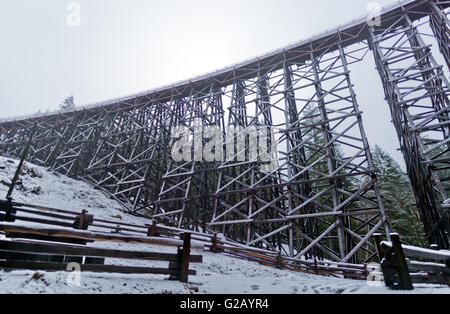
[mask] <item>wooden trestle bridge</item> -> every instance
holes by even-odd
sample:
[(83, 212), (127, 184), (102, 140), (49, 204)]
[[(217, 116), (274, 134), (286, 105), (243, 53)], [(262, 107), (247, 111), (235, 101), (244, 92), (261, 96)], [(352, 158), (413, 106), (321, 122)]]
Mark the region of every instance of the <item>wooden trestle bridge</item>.
[[(375, 233), (391, 234), (379, 187), (350, 71), (353, 64), (373, 56), (377, 66), (408, 171), (429, 242), (443, 249), (449, 249), (449, 182), (450, 156), (449, 81), (444, 72), (450, 67), (448, 1), (407, 0), (382, 9), (380, 25), (371, 26), (364, 17), (284, 48), (224, 69), (169, 86), (69, 111), (10, 119), (0, 120), (0, 152), (18, 158), (32, 135), (28, 161), (49, 167), (54, 171), (89, 182), (118, 200), (128, 211), (149, 216), (174, 227), (198, 231), (213, 230), (249, 246), (279, 250), (291, 258), (317, 258), (346, 263), (369, 262), (376, 254), (376, 245), (370, 240)], [(175, 162), (171, 156), (174, 140), (171, 133), (174, 126), (183, 126), (194, 132), (199, 120), (202, 131), (212, 126), (219, 129), (224, 142), (236, 140), (226, 136), (228, 127), (237, 126), (243, 130), (268, 125), (278, 132), (270, 141), (276, 141), (278, 152), (272, 155), (273, 168), (263, 172), (264, 163), (258, 159), (239, 160), (233, 156), (217, 162), (193, 160)], [(422, 29), (428, 29), (447, 64), (438, 64), (429, 45), (424, 42)]]

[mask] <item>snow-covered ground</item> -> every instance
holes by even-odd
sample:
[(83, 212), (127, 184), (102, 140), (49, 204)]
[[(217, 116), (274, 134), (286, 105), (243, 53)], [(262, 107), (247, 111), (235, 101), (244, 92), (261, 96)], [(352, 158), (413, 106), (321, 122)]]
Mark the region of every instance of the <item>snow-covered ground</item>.
[[(191, 268), (197, 270), (197, 276), (190, 276), (188, 284), (166, 280), (167, 276), (153, 275), (136, 275), (104, 274), (83, 272), (78, 285), (68, 284), (76, 282), (76, 275), (68, 272), (0, 271), (0, 293), (74, 293), (78, 294), (113, 293), (129, 293), (136, 294), (143, 293), (192, 294), (201, 293), (224, 294), (329, 294), (373, 293), (377, 294), (394, 293), (409, 293), (407, 292), (393, 292), (382, 286), (377, 287), (369, 286), (367, 282), (320, 276), (280, 270), (218, 254), (194, 251), (193, 254), (203, 254), (203, 264), (192, 264)], [(76, 211), (87, 210), (97, 218), (140, 224), (148, 223), (148, 220), (127, 215), (122, 212), (120, 205), (89, 185), (48, 171), (44, 168), (26, 163), (21, 176), (23, 183), (18, 185), (13, 195), (15, 200), (40, 205)], [(0, 156), (0, 198), (5, 197), (9, 183), (13, 176), (18, 162)], [(174, 252), (175, 248), (170, 248), (146, 245), (137, 245), (114, 243), (94, 243), (96, 247), (163, 252)], [(445, 286), (417, 285), (414, 293), (432, 294), (437, 293), (450, 294), (450, 288)], [(135, 262), (107, 259), (107, 263), (126, 265), (159, 266), (168, 266), (163, 262)]]

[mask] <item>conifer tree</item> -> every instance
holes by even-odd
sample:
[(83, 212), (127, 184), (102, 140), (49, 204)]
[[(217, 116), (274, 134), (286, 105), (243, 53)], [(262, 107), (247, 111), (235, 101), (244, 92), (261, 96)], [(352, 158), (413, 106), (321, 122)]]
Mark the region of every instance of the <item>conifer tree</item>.
[(59, 106), (62, 111), (65, 111), (70, 110), (75, 108), (74, 97), (72, 94), (71, 96), (70, 96), (64, 100), (65, 101), (61, 104)]
[(417, 208), (414, 194), (407, 174), (403, 172), (400, 166), (390, 155), (377, 145), (372, 150), (374, 165), (377, 171), (380, 189), (383, 197), (383, 202), (386, 209), (387, 209), (392, 231), (397, 232), (402, 236), (402, 240), (409, 244), (417, 246), (426, 247), (427, 243), (425, 238), (423, 225)]

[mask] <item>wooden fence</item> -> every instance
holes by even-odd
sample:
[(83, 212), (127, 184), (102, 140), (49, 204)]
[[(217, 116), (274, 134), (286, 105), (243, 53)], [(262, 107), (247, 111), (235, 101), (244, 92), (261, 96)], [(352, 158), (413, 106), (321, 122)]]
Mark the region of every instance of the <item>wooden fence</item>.
[[(414, 290), (413, 283), (445, 284), (450, 286), (450, 251), (433, 249), (426, 249), (402, 244), (398, 234), (391, 234), (391, 241), (383, 241), (380, 234), (374, 235), (383, 272), (383, 275), (386, 286), (396, 290)], [(410, 258), (421, 259), (419, 260), (411, 260)]]
[[(368, 273), (367, 265), (361, 265), (318, 260), (304, 260), (288, 257), (276, 251), (270, 251), (241, 245), (224, 240), (218, 239), (217, 235), (211, 235), (209, 240), (203, 240), (205, 244), (205, 248), (208, 248), (211, 252), (225, 254), (233, 257), (256, 262), (262, 265), (293, 271), (322, 275), (341, 276), (345, 278), (366, 280)], [(194, 236), (197, 242), (203, 239)]]
[[(163, 274), (170, 275), (170, 279), (188, 282), (188, 275), (196, 275), (195, 271), (189, 269), (189, 263), (202, 263), (202, 255), (191, 255), (191, 248), (203, 249), (203, 244), (192, 242), (190, 233), (180, 233), (176, 234), (165, 230), (157, 230), (156, 225), (143, 226), (96, 219), (85, 211), (75, 212), (7, 201), (0, 201), (0, 220), (10, 224), (0, 224), (0, 231), (13, 241), (0, 241), (0, 268), (9, 269), (22, 269), (56, 271), (69, 270), (70, 263), (77, 262), (80, 266), (80, 271), (99, 272), (151, 274)], [(102, 249), (85, 246), (90, 243), (99, 241), (144, 244), (178, 248), (177, 253), (172, 254), (166, 253)], [(148, 261), (164, 261), (169, 263), (168, 268), (160, 268), (104, 265), (105, 258)], [(51, 226), (52, 228), (42, 228), (35, 226), (22, 226), (10, 223), (21, 221), (41, 225)], [(108, 229), (109, 233), (97, 231), (86, 231), (91, 226), (100, 229)], [(153, 236), (163, 234), (170, 237), (163, 238)], [(182, 239), (174, 238), (175, 234)], [(22, 215), (25, 212), (28, 216)]]
[[(80, 265), (80, 271), (116, 273), (159, 274), (170, 275), (170, 279), (188, 282), (188, 275), (196, 275), (195, 270), (189, 270), (189, 263), (202, 263), (202, 255), (191, 255), (191, 235), (187, 233), (183, 234), (182, 240), (171, 239), (131, 237), (87, 232), (79, 232), (57, 229), (41, 229), (0, 224), (0, 231), (4, 232), (7, 237), (21, 238), (26, 234), (28, 239), (44, 236), (51, 242), (47, 242), (32, 240), (22, 240), (0, 241), (0, 268), (11, 269), (22, 269), (56, 271), (69, 270), (70, 263), (75, 262)], [(82, 241), (106, 241), (130, 243), (142, 243), (178, 247), (178, 252), (174, 254), (153, 252), (103, 249), (85, 246), (54, 243), (55, 242), (66, 242), (71, 239), (76, 239)], [(159, 268), (104, 265), (105, 258), (148, 261), (162, 261), (169, 262), (169, 268)]]
[[(368, 275), (367, 265), (359, 265), (318, 260), (303, 260), (291, 258), (283, 255), (279, 252), (260, 248), (250, 247), (218, 235), (214, 233), (198, 232), (160, 225), (155, 221), (145, 225), (133, 224), (95, 218), (86, 211), (72, 211), (18, 202), (0, 201), (0, 221), (13, 222), (23, 222), (58, 227), (59, 229), (51, 230), (51, 238), (57, 239), (61, 242), (75, 244), (84, 244), (95, 241), (113, 240), (131, 243), (139, 243), (158, 244), (158, 241), (168, 241), (181, 236), (186, 233), (191, 234), (192, 245), (197, 248), (201, 246), (213, 253), (222, 254), (258, 263), (262, 265), (288, 270), (321, 275), (326, 275), (365, 280)], [(48, 241), (50, 231), (46, 229), (28, 228), (27, 232), (17, 229), (13, 226), (9, 225), (0, 228), (5, 233), (12, 237), (29, 238)]]

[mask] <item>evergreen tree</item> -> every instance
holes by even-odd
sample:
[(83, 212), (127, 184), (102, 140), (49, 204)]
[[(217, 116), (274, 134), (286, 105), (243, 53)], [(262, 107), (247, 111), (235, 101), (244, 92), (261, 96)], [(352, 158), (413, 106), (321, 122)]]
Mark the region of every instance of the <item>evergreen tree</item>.
[(65, 99), (63, 103), (59, 105), (60, 109), (63, 111), (65, 111), (70, 110), (75, 108), (74, 97), (72, 94), (71, 96)]
[(417, 246), (426, 247), (427, 243), (425, 238), (423, 225), (416, 205), (415, 198), (408, 176), (402, 170), (398, 163), (386, 152), (377, 145), (372, 150), (374, 165), (377, 171), (378, 179), (381, 193), (384, 205), (387, 210), (392, 231), (397, 232), (402, 236), (403, 241), (409, 244)]

